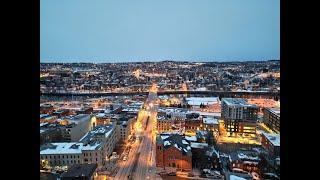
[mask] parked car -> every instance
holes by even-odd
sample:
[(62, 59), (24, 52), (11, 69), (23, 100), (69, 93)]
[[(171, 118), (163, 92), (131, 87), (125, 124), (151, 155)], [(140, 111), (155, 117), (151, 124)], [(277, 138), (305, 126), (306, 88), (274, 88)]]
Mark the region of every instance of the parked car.
[(176, 176), (176, 172), (171, 172), (166, 175), (170, 176)]

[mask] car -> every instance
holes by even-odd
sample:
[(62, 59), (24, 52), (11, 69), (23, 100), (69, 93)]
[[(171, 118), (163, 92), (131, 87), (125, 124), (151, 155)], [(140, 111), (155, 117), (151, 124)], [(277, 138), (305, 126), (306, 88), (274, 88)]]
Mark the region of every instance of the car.
[(176, 176), (176, 172), (171, 172), (166, 175), (170, 176)]
[(188, 177), (194, 177), (194, 174), (190, 172), (189, 174), (188, 172)]

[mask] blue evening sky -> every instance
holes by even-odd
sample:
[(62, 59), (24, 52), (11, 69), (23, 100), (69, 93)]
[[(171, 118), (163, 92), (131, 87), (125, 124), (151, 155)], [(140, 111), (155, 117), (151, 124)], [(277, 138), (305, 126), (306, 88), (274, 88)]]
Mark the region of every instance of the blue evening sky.
[(275, 0), (41, 0), (40, 19), (40, 62), (106, 62), (176, 60), (205, 61), (259, 60), (280, 59), (280, 0)]

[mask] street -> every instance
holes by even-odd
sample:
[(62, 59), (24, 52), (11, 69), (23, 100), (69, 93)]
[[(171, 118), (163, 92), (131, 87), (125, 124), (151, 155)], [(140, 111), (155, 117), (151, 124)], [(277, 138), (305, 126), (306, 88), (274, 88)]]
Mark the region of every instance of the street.
[(149, 95), (145, 103), (147, 111), (142, 110), (138, 119), (138, 124), (136, 128), (138, 139), (132, 146), (131, 152), (129, 153), (127, 161), (121, 161), (119, 164), (119, 169), (114, 179), (155, 179), (155, 174), (156, 170), (155, 165), (155, 136), (152, 131), (153, 129), (153, 124), (156, 120), (157, 114), (157, 105), (154, 103), (157, 97), (155, 87), (153, 86), (150, 91)]

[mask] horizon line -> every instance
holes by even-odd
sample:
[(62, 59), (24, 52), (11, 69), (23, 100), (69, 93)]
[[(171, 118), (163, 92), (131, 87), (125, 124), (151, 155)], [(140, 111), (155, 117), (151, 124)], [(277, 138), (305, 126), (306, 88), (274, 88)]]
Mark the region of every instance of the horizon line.
[(66, 63), (71, 64), (79, 63), (86, 64), (106, 64), (125, 63), (150, 63), (155, 62), (153, 63), (166, 62), (179, 62), (198, 63), (223, 63), (242, 62), (259, 62), (276, 61), (280, 61), (280, 59), (270, 59), (266, 60), (225, 60), (205, 61), (197, 60), (199, 61), (183, 60), (145, 60), (140, 60), (142, 61), (136, 60), (126, 61), (108, 62), (93, 62), (95, 61), (89, 62), (85, 61), (71, 62), (59, 62), (55, 61), (49, 62), (44, 62), (40, 60), (40, 64), (43, 63), (48, 63), (57, 64), (59, 63), (68, 64)]

